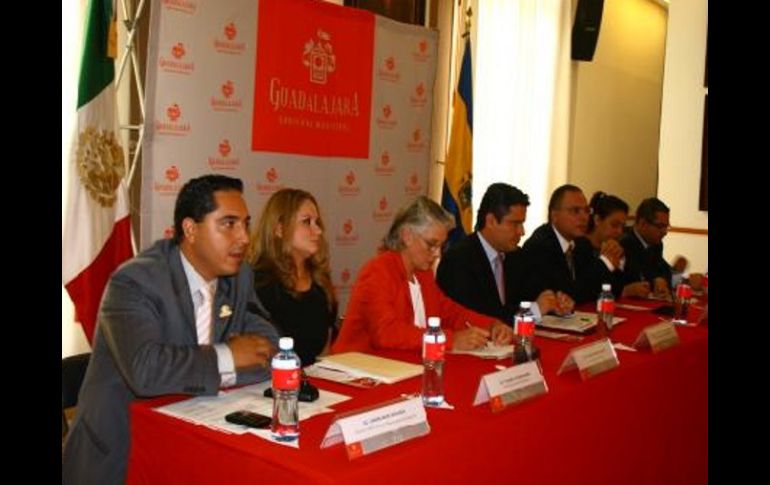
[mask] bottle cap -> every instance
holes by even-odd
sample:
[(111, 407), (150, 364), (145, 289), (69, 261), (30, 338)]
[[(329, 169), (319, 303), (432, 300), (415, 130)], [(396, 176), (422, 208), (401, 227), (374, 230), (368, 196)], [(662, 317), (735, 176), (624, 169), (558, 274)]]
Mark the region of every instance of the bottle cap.
[(428, 326), (432, 328), (436, 328), (440, 327), (440, 317), (437, 317), (433, 316), (428, 318)]
[(603, 283), (605, 284), (602, 284), (602, 291), (610, 291), (611, 289), (611, 285), (607, 283)]
[(279, 348), (282, 350), (289, 350), (293, 349), (293, 338), (291, 337), (283, 337), (279, 339)]
[(531, 308), (531, 302), (527, 301), (523, 301), (520, 303), (520, 307), (524, 309), (528, 309)]

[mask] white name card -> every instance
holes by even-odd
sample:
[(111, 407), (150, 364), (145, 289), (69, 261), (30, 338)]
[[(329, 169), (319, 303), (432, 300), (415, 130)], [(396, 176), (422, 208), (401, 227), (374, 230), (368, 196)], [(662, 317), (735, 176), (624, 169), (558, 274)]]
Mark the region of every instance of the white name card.
[(584, 381), (599, 374), (615, 368), (620, 364), (610, 339), (603, 339), (595, 342), (577, 347), (572, 349), (567, 356), (557, 372), (557, 375), (571, 370), (577, 367), (582, 381)]
[(384, 403), (343, 414), (335, 418), (321, 443), (321, 448), (329, 447), (344, 441), (349, 459), (354, 459), (429, 433), (430, 429), (420, 396), (406, 399), (402, 398)]
[(528, 399), (548, 392), (547, 385), (536, 361), (521, 364), (496, 372), (485, 375), (481, 377), (473, 405), (478, 405), (489, 401), (492, 412), (497, 412), (507, 407), (521, 402)]
[(652, 352), (655, 353), (662, 351), (677, 345), (680, 343), (679, 337), (673, 322), (667, 321), (646, 327), (641, 331), (634, 343), (634, 347), (639, 348), (651, 348)]

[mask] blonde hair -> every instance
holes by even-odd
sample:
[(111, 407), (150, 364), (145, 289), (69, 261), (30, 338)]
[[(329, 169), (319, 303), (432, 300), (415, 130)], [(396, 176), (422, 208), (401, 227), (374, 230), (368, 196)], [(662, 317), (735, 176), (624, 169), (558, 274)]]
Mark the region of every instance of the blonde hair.
[(414, 232), (421, 233), (433, 224), (443, 225), (449, 231), (455, 227), (455, 222), (453, 216), (434, 201), (424, 196), (419, 196), (412, 202), (398, 211), (390, 228), (382, 242), (382, 248), (395, 251), (399, 251), (404, 248), (404, 243), (401, 237), (401, 227), (407, 227)]
[[(274, 193), (266, 203), (259, 220), (252, 231), (247, 259), (253, 268), (258, 274), (256, 284), (259, 287), (279, 281), (290, 293), (296, 296), (296, 277), (297, 269), (291, 254), (291, 243), (297, 221), (296, 217), (302, 203), (309, 200), (319, 211), (318, 225), (324, 231), (324, 227), (317, 201), (309, 192), (300, 189), (284, 188)], [(319, 251), (308, 259), (305, 263), (313, 281), (321, 287), (326, 295), (330, 310), (335, 310), (337, 304), (331, 279), (328, 244), (322, 232), (319, 238)], [(282, 236), (276, 235), (276, 227), (282, 226)]]

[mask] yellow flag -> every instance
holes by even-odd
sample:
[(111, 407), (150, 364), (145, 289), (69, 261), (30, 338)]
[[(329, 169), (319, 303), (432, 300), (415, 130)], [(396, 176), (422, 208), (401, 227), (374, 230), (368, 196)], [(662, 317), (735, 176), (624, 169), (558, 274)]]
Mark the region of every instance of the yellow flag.
[(449, 147), (445, 168), (445, 177), (442, 196), (442, 206), (455, 216), (456, 227), (449, 236), (449, 241), (455, 241), (472, 232), (472, 210), (471, 195), (472, 173), (472, 78), (470, 41), (466, 39), (458, 84), (453, 100), (454, 115), (451, 129)]

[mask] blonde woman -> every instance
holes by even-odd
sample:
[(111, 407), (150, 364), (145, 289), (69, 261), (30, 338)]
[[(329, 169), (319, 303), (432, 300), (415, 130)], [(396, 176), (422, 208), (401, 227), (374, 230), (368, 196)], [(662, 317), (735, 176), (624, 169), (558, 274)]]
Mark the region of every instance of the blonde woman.
[(268, 201), (252, 233), (248, 260), (254, 269), (256, 293), (269, 312), (273, 323), (282, 335), (293, 337), (296, 350), (304, 366), (314, 363), (317, 357), (328, 352), (331, 333), (337, 314), (337, 303), (331, 281), (328, 245), (324, 237), (324, 227), (316, 200), (310, 193), (300, 189), (285, 188), (273, 194)]

